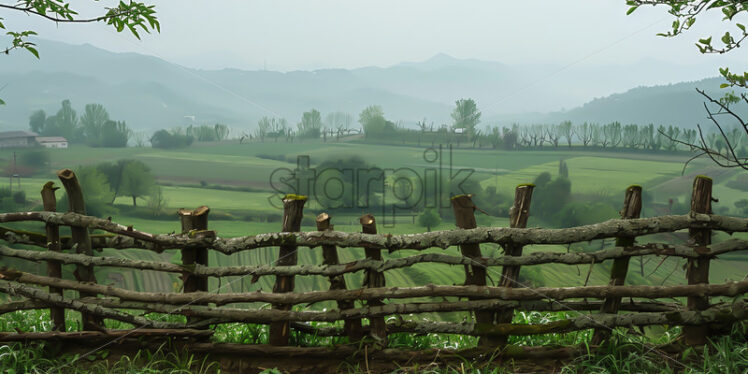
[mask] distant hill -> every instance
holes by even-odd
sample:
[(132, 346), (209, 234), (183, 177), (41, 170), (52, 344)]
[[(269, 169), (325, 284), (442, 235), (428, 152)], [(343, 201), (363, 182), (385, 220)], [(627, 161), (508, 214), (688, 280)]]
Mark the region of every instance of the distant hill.
[(438, 113), (448, 118), (450, 105), (386, 90), (387, 82), (401, 79), (395, 74), (377, 84), (369, 84), (377, 78), (368, 78), (366, 73), (356, 73), (346, 70), (330, 70), (287, 72), (226, 70), (208, 71), (185, 68), (154, 57), (131, 53), (113, 53), (87, 45), (71, 45), (43, 40), (38, 42), (42, 57), (39, 61), (25, 53), (14, 53), (1, 59), (0, 86), (5, 86), (0, 95), (7, 102), (6, 106), (0, 108), (0, 127), (25, 128), (30, 113), (38, 108), (54, 113), (63, 99), (70, 99), (76, 108), (82, 109), (85, 104), (94, 102), (104, 104), (113, 118), (125, 120), (133, 127), (151, 129), (190, 124), (186, 116), (194, 116), (198, 122), (223, 122), (235, 127), (249, 127), (264, 115), (285, 117), (294, 125), (303, 111), (315, 108), (323, 112), (340, 110), (356, 114), (368, 105), (379, 104), (386, 108), (386, 114), (393, 119), (408, 118), (420, 118), (423, 114)]
[[(711, 122), (707, 117), (703, 104), (707, 99), (696, 92), (696, 88), (706, 91), (711, 97), (718, 99), (731, 90), (727, 89), (720, 89), (719, 85), (724, 81), (720, 78), (710, 78), (698, 81), (650, 87), (638, 87), (619, 94), (614, 94), (603, 98), (595, 99), (576, 108), (563, 112), (556, 112), (541, 116), (539, 119), (554, 122), (569, 120), (576, 122), (586, 121), (604, 123), (614, 121), (624, 123), (677, 125), (681, 127), (694, 128), (698, 124), (710, 126)], [(733, 109), (748, 119), (748, 108), (744, 105), (738, 105)], [(723, 121), (730, 121), (728, 117), (722, 116)]]
[(293, 126), (304, 111), (315, 108), (324, 113), (340, 110), (356, 116), (366, 105), (382, 105), (388, 118), (410, 126), (424, 118), (437, 124), (450, 122), (450, 113), (456, 99), (474, 97), (483, 113), (484, 124), (513, 121), (525, 122), (571, 120), (679, 123), (686, 125), (703, 116), (694, 86), (718, 85), (714, 80), (637, 89), (590, 101), (594, 97), (623, 91), (643, 82), (650, 84), (667, 82), (695, 74), (689, 68), (650, 61), (624, 66), (590, 67), (512, 66), (496, 62), (454, 58), (441, 53), (425, 61), (403, 63), (389, 67), (372, 67), (289, 72), (191, 69), (150, 56), (133, 53), (115, 53), (87, 45), (76, 45), (38, 40), (42, 58), (38, 60), (26, 53), (14, 53), (0, 58), (0, 95), (8, 104), (0, 108), (0, 127), (4, 129), (26, 129), (29, 114), (41, 108), (50, 114), (56, 112), (62, 100), (69, 99), (80, 113), (86, 103), (101, 103), (108, 109), (112, 118), (126, 121), (133, 128), (150, 130), (191, 124), (193, 116), (198, 124), (221, 122), (236, 128), (252, 128), (263, 115), (285, 117)]

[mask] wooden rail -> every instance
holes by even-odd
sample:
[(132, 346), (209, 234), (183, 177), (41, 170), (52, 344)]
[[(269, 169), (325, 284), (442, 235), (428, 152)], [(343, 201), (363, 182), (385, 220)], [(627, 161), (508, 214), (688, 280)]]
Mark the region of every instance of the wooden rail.
[[(526, 228), (533, 186), (518, 186), (508, 228), (477, 227), (471, 195), (452, 197), (457, 229), (405, 235), (378, 234), (374, 215), (361, 216), (362, 233), (334, 232), (329, 213), (321, 213), (316, 220), (316, 231), (300, 232), (305, 196), (290, 195), (284, 198), (283, 232), (223, 239), (208, 228), (208, 207), (179, 211), (183, 232), (160, 236), (85, 214), (85, 208), (75, 174), (67, 168), (58, 174), (71, 199), (70, 213), (56, 213), (55, 186), (50, 181), (41, 189), (45, 212), (0, 213), (0, 222), (36, 221), (44, 223), (44, 233), (0, 227), (0, 238), (9, 244), (35, 245), (39, 250), (13, 248), (0, 244), (0, 256), (47, 263), (48, 271), (42, 276), (7, 268), (0, 269), (0, 292), (19, 299), (0, 305), (0, 313), (50, 308), (54, 332), (34, 334), (0, 333), (0, 341), (77, 338), (111, 336), (103, 327), (103, 318), (131, 323), (146, 335), (190, 336), (202, 339), (210, 335), (209, 325), (238, 322), (270, 325), (270, 345), (288, 346), (292, 330), (324, 336), (346, 336), (350, 342), (361, 342), (385, 348), (390, 333), (444, 333), (479, 336), (482, 348), (507, 345), (509, 336), (569, 332), (593, 328), (592, 346), (603, 344), (617, 326), (684, 325), (683, 335), (687, 344), (703, 344), (712, 332), (709, 326), (724, 325), (748, 319), (748, 302), (742, 298), (748, 291), (748, 280), (709, 285), (709, 264), (716, 256), (748, 249), (748, 240), (735, 238), (711, 244), (711, 231), (748, 232), (748, 219), (711, 215), (711, 179), (696, 177), (690, 214), (640, 218), (642, 187), (627, 188), (620, 219), (566, 229)], [(599, 264), (612, 260), (609, 285), (559, 288), (528, 287), (519, 281), (522, 266)], [(624, 285), (630, 259), (635, 256), (673, 256), (687, 259), (686, 285), (668, 286)], [(182, 274), (182, 292), (145, 292), (98, 284), (92, 272), (96, 266)], [(415, 287), (386, 287), (386, 272), (426, 263), (464, 266), (465, 285), (423, 285)], [(216, 293), (208, 287), (208, 277), (275, 276), (273, 292)], [(229, 254), (266, 247), (281, 248), (274, 264), (241, 264), (219, 267), (208, 264), (208, 250)], [(181, 250), (182, 264), (93, 255), (93, 248), (139, 249), (155, 251)], [(591, 252), (562, 253), (541, 251), (523, 255), (525, 245), (567, 244), (616, 237), (615, 247)], [(514, 310), (599, 311), (542, 324), (513, 324)], [(636, 237), (689, 229), (689, 244), (636, 243)], [(329, 289), (294, 293), (295, 277), (312, 275), (329, 277)], [(298, 247), (321, 247), (324, 263), (299, 265), (296, 260)], [(83, 315), (83, 333), (65, 333), (64, 309), (76, 310)], [(473, 317), (462, 323), (429, 321), (424, 313), (469, 312)], [(417, 250), (460, 247), (460, 255), (428, 252), (390, 259), (382, 251)], [(166, 322), (128, 313), (128, 309), (188, 316), (186, 323)], [(497, 258), (482, 257), (480, 244), (500, 243), (505, 254)], [(341, 249), (358, 254), (359, 259), (341, 264), (337, 254)], [(363, 283), (355, 287), (342, 276), (363, 271)], [(334, 301), (337, 309), (313, 310), (308, 304)], [(62, 267), (68, 265), (76, 266), (76, 279), (63, 279)], [(59, 226), (72, 227), (72, 237), (59, 237)], [(659, 299), (686, 298), (687, 303), (655, 301)], [(107, 234), (89, 235), (89, 229), (104, 230)], [(312, 321), (333, 323), (320, 327), (311, 327)], [(719, 302), (718, 297), (739, 298), (729, 302)], [(270, 303), (270, 310), (253, 303)]]

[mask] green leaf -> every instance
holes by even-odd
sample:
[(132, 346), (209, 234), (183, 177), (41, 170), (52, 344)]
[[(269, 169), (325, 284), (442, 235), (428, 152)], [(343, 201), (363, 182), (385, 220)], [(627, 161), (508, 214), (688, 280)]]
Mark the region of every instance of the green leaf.
[(730, 85), (726, 83), (722, 83), (721, 85), (720, 83), (720, 88), (726, 88), (730, 86)]
[(732, 38), (729, 32), (727, 32), (722, 36), (721, 41), (725, 44), (731, 44), (732, 40)]
[(0, 105), (5, 105), (5, 103), (1, 98), (0, 101)]
[(693, 348), (690, 347), (683, 351), (682, 358), (680, 359), (684, 360), (694, 351)]
[(699, 43), (706, 45), (710, 45), (711, 43), (712, 37), (710, 36), (709, 38), (701, 39), (699, 39)]
[(743, 24), (739, 24), (739, 23), (735, 25), (745, 33), (746, 32), (746, 28)]
[(25, 49), (31, 53), (38, 59), (40, 58), (39, 56), (39, 52), (34, 48), (30, 46), (25, 47)]
[(633, 6), (629, 8), (626, 14), (627, 15), (629, 15), (635, 11), (638, 7), (639, 6)]

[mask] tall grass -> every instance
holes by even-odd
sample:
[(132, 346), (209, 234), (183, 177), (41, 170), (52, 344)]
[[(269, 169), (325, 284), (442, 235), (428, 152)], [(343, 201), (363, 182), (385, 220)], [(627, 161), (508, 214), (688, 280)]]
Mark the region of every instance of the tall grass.
[(173, 374), (183, 374), (196, 373), (200, 374), (219, 373), (220, 368), (217, 362), (211, 362), (207, 356), (197, 360), (194, 355), (170, 346), (165, 343), (154, 351), (146, 350), (140, 350), (132, 356), (122, 356), (116, 360), (108, 360), (109, 350), (100, 350), (85, 357), (75, 354), (60, 354), (55, 346), (41, 342), (28, 345), (17, 343), (6, 345), (0, 345), (0, 370), (7, 374), (25, 373), (40, 374), (76, 374), (80, 373), (105, 374), (154, 374), (158, 373)]
[[(640, 331), (623, 328), (615, 329), (609, 344), (594, 353), (581, 356), (565, 365), (559, 372), (567, 374), (580, 373), (704, 373), (745, 374), (748, 370), (748, 322), (735, 324), (730, 335), (716, 338), (703, 348), (689, 348), (677, 355), (663, 353), (654, 346), (673, 342), (680, 332), (680, 328), (651, 327)], [(85, 357), (59, 353), (59, 346), (44, 343), (28, 344), (0, 344), (0, 372), (11, 373), (210, 373), (219, 371), (218, 363), (210, 361), (207, 357), (199, 359), (185, 351), (176, 349), (166, 343), (155, 350), (141, 350), (133, 355), (113, 359), (105, 349)], [(388, 348), (426, 349), (430, 348), (461, 349), (477, 347), (478, 337), (446, 334), (393, 333), (389, 335)], [(392, 371), (396, 373), (502, 373), (515, 371), (513, 365), (505, 362), (497, 367), (496, 356), (474, 361), (465, 359), (448, 364), (410, 364)], [(266, 325), (234, 323), (214, 326), (213, 342), (249, 344), (267, 344), (269, 331)], [(47, 309), (16, 312), (0, 315), (0, 331), (49, 331), (52, 327)], [(511, 336), (508, 343), (521, 346), (586, 345), (592, 334), (591, 329), (565, 334), (548, 334), (529, 336)], [(332, 346), (349, 343), (346, 337), (322, 337), (291, 331), (291, 346)], [(517, 311), (513, 323), (532, 324), (545, 323), (576, 316), (571, 312), (558, 312), (546, 313)], [(165, 321), (185, 322), (184, 315), (147, 314), (149, 318)], [(339, 371), (365, 374), (367, 367), (342, 362)], [(67, 311), (67, 324), (69, 332), (78, 330), (78, 312)], [(132, 329), (130, 324), (107, 320), (106, 327), (112, 329)], [(317, 327), (341, 327), (343, 323), (310, 323)]]

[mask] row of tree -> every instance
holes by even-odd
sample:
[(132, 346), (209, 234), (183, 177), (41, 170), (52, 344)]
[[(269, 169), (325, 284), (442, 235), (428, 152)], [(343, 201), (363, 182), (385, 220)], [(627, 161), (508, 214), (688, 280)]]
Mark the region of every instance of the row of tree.
[[(665, 151), (688, 150), (702, 138), (708, 146), (720, 153), (733, 149), (742, 157), (748, 157), (748, 136), (737, 128), (729, 131), (726, 137), (716, 133), (701, 134), (696, 130), (676, 126), (625, 124), (616, 121), (604, 124), (586, 122), (575, 124), (570, 121), (564, 121), (558, 124), (513, 125), (509, 127), (492, 126), (479, 128), (482, 114), (473, 99), (458, 99), (451, 114), (452, 124), (435, 127), (433, 122), (429, 125), (425, 119), (417, 122), (418, 130), (404, 128), (401, 124), (387, 119), (381, 106), (371, 105), (362, 110), (358, 119), (360, 130), (351, 128), (352, 120), (351, 115), (340, 112), (330, 113), (323, 122), (320, 112), (315, 109), (304, 112), (295, 132), (285, 119), (265, 117), (260, 120), (254, 137), (260, 141), (270, 138), (292, 141), (296, 138), (324, 138), (343, 135), (361, 131), (365, 139), (378, 142), (417, 143), (435, 143), (463, 145), (479, 148), (486, 147), (511, 150), (523, 148), (534, 149), (546, 147), (579, 146), (587, 148)], [(724, 138), (733, 139), (728, 145)]]
[(126, 147), (129, 139), (132, 135), (132, 131), (127, 126), (125, 122), (111, 120), (109, 114), (103, 105), (92, 103), (85, 106), (83, 114), (79, 117), (69, 100), (64, 100), (61, 104), (61, 108), (53, 115), (49, 115), (43, 110), (38, 110), (32, 113), (29, 119), (29, 129), (43, 136), (59, 136), (64, 137), (71, 143), (83, 143), (95, 147)]
[(260, 119), (257, 124), (257, 129), (251, 134), (245, 134), (243, 138), (255, 139), (263, 143), (268, 138), (272, 139), (276, 142), (280, 139), (287, 141), (291, 141), (295, 138), (306, 139), (316, 139), (323, 138), (324, 142), (329, 137), (337, 137), (360, 132), (352, 128), (353, 118), (350, 114), (342, 112), (336, 112), (328, 113), (323, 120), (322, 115), (316, 108), (303, 113), (299, 123), (297, 123), (296, 130), (291, 126), (285, 118), (268, 117), (266, 116)]
[(229, 127), (223, 124), (218, 123), (212, 126), (208, 125), (195, 126), (191, 125), (186, 128), (177, 127), (169, 130), (160, 130), (155, 132), (150, 139), (151, 146), (155, 148), (170, 149), (188, 147), (195, 141), (202, 142), (221, 141), (227, 138), (229, 133)]

